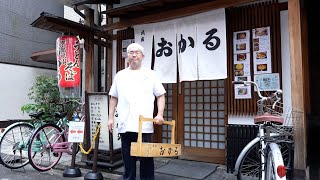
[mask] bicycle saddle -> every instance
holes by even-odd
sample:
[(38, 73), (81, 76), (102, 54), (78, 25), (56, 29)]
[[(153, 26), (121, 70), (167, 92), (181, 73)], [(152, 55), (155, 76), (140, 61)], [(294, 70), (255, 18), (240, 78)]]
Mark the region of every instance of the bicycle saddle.
[(269, 113), (265, 113), (262, 115), (254, 117), (254, 123), (256, 124), (260, 124), (266, 122), (270, 122), (278, 125), (282, 125), (284, 121), (285, 120), (281, 117), (276, 116)]
[(55, 112), (54, 115), (54, 117), (59, 118), (60, 118), (60, 119), (65, 117), (67, 114), (67, 112)]
[(43, 112), (33, 112), (29, 114), (29, 116), (34, 118), (38, 119), (45, 113)]

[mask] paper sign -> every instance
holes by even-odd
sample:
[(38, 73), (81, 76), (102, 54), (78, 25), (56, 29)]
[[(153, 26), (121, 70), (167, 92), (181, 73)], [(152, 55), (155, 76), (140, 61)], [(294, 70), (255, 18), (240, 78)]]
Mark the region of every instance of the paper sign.
[(84, 134), (85, 122), (80, 122), (70, 121), (69, 124), (68, 141), (69, 142), (83, 142), (84, 136)]

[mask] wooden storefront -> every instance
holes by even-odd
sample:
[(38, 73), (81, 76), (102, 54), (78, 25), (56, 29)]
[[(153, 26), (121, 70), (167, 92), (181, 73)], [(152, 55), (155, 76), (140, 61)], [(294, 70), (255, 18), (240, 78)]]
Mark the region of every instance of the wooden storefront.
[[(282, 3), (275, 1), (231, 0), (218, 0), (212, 1), (206, 0), (194, 1), (172, 0), (151, 0), (116, 8), (109, 5), (107, 10), (101, 13), (107, 15), (107, 25), (100, 26), (98, 34), (95, 29), (86, 31), (84, 35), (87, 39), (86, 51), (90, 52), (86, 54), (86, 91), (92, 91), (93, 85), (97, 80), (93, 79), (93, 54), (92, 50), (93, 44), (103, 45), (106, 49), (105, 81), (106, 87), (105, 92), (109, 90), (112, 80), (112, 66), (116, 66), (117, 71), (124, 68), (124, 61), (121, 55), (121, 44), (122, 40), (135, 38), (132, 26), (142, 24), (159, 22), (192, 15), (220, 8), (226, 8), (228, 71), (228, 78), (224, 80), (200, 81), (184, 82), (165, 85), (167, 92), (165, 119), (175, 119), (177, 123), (177, 136), (176, 143), (182, 144), (182, 159), (187, 159), (225, 164), (226, 150), (226, 126), (228, 122), (228, 114), (251, 114), (256, 112), (255, 103), (257, 97), (253, 96), (252, 100), (234, 100), (232, 81), (233, 74), (232, 57), (232, 36), (234, 31), (250, 29), (257, 27), (270, 26), (272, 34), (271, 38), (272, 50), (272, 65), (274, 70), (281, 75), (281, 60), (279, 15), (280, 11), (288, 9), (289, 15), (289, 25), (290, 53), (292, 85), (291, 89), (293, 106), (303, 109), (305, 113), (309, 111), (309, 99), (307, 91), (308, 86), (308, 60), (305, 46), (306, 42), (302, 40), (306, 32), (300, 20), (304, 18), (303, 9), (299, 0), (292, 0)], [(306, 170), (306, 126), (305, 115), (301, 127), (297, 128), (298, 136), (303, 138), (296, 138), (295, 155), (295, 169)], [(155, 142), (170, 142), (170, 127), (164, 126), (156, 129)], [(117, 44), (117, 52), (112, 51), (112, 43), (115, 39)], [(113, 53), (116, 53), (116, 65), (112, 60)], [(112, 30), (121, 29), (113, 36)], [(111, 18), (119, 18), (118, 22), (113, 22)], [(108, 37), (105, 42), (101, 40), (102, 36)], [(93, 22), (89, 18), (87, 22)]]

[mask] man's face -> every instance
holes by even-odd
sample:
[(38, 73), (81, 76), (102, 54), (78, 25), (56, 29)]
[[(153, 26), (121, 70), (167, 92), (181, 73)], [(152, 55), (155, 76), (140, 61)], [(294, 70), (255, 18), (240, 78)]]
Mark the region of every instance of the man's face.
[(137, 48), (131, 48), (128, 53), (129, 65), (132, 67), (141, 67), (142, 61), (144, 57), (144, 56), (141, 51)]

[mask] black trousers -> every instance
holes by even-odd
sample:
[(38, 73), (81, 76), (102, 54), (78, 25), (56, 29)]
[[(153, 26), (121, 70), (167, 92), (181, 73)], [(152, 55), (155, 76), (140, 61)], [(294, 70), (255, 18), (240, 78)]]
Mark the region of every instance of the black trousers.
[[(140, 179), (143, 180), (154, 180), (154, 162), (152, 157), (140, 157), (130, 156), (131, 141), (132, 142), (137, 142), (138, 133), (132, 132), (127, 132), (125, 133), (120, 133), (121, 138), (122, 156), (124, 164), (124, 170), (123, 179), (126, 180), (135, 180), (136, 178), (136, 164), (137, 158), (140, 162)], [(152, 133), (143, 133), (142, 136), (142, 141), (145, 142), (152, 142)]]

